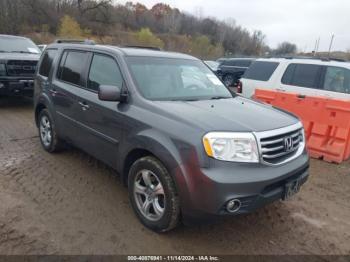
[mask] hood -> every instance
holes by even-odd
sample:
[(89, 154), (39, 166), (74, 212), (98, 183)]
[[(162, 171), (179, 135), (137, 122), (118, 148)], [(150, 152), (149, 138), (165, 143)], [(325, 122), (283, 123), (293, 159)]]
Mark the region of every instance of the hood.
[(36, 54), (18, 53), (0, 53), (0, 60), (18, 60), (35, 61), (39, 61), (40, 57), (41, 54)]
[(271, 130), (280, 128), (295, 124), (299, 121), (297, 118), (290, 114), (276, 109), (269, 105), (262, 104), (239, 96), (233, 98), (216, 100), (188, 101), (159, 101), (155, 102), (160, 112), (165, 111), (167, 116), (172, 116), (180, 121), (182, 120), (207, 132), (212, 131), (224, 131), (247, 132), (254, 132)]

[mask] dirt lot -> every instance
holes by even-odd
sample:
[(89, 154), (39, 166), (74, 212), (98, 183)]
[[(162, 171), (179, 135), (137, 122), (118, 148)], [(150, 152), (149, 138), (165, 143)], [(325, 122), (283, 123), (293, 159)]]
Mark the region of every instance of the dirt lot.
[(74, 149), (53, 155), (48, 154), (41, 149), (34, 122), (31, 100), (0, 98), (0, 254), (232, 254), (350, 254), (350, 162), (338, 165), (312, 160), (311, 165), (311, 177), (298, 196), (289, 202), (278, 202), (249, 215), (229, 218), (215, 225), (202, 225), (189, 228), (183, 226), (172, 232), (161, 235), (148, 231), (138, 222), (129, 205), (127, 191), (113, 172), (97, 161), (83, 153)]

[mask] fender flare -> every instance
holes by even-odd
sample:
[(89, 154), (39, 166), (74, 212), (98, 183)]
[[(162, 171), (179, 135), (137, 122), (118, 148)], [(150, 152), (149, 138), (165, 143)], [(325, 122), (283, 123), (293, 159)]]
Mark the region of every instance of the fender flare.
[[(129, 155), (136, 150), (144, 150), (149, 152), (161, 161), (167, 169), (172, 176), (174, 176), (174, 169), (182, 166), (182, 158), (178, 149), (170, 138), (166, 136), (162, 133), (157, 130), (153, 129), (147, 129), (140, 132), (136, 134), (132, 134), (127, 137), (120, 146), (119, 150), (120, 156), (118, 165), (118, 171), (123, 177), (123, 181), (128, 174), (125, 171), (126, 165), (125, 167), (126, 161)], [(177, 184), (177, 179), (173, 177), (175, 184)]]
[(54, 119), (55, 121), (56, 117), (56, 113), (53, 107), (53, 104), (51, 100), (47, 94), (44, 93), (43, 92), (37, 100), (36, 99), (34, 111), (35, 116), (35, 121), (36, 125), (38, 125), (38, 121), (37, 116), (38, 118), (38, 113), (37, 111), (40, 105), (42, 105), (49, 110), (49, 111), (51, 115)]

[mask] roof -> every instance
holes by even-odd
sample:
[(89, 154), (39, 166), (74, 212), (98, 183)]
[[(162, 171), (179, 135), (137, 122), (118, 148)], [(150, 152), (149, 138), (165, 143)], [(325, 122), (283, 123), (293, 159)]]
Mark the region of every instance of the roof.
[(134, 56), (153, 57), (174, 58), (185, 59), (196, 60), (198, 59), (194, 57), (186, 54), (173, 52), (163, 51), (154, 50), (145, 48), (137, 48), (123, 47), (109, 46), (109, 47), (120, 50), (126, 56)]
[(57, 48), (61, 47), (69, 49), (70, 48), (89, 50), (115, 51), (125, 56), (151, 57), (168, 58), (180, 59), (199, 60), (192, 56), (186, 54), (173, 52), (155, 50), (148, 48), (144, 48), (136, 47), (138, 48), (128, 47), (123, 47), (107, 45), (81, 44), (83, 43), (53, 43), (46, 48)]
[(10, 35), (0, 34), (0, 37), (2, 38), (6, 38), (21, 39), (28, 39), (26, 37), (18, 36)]
[(261, 58), (256, 60), (257, 61), (266, 61), (284, 63), (295, 63), (306, 64), (325, 65), (334, 66), (345, 67), (350, 69), (350, 62), (342, 62), (331, 60), (324, 59), (320, 58)]

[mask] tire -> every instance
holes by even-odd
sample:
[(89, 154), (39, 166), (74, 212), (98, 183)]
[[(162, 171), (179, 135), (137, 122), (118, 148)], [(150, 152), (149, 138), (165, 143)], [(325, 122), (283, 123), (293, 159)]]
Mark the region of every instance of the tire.
[(228, 74), (224, 76), (223, 79), (224, 84), (228, 87), (230, 87), (234, 84), (235, 80), (234, 76), (230, 74)]
[[(131, 166), (128, 177), (128, 184), (129, 198), (133, 209), (140, 222), (147, 228), (159, 233), (169, 231), (177, 226), (180, 218), (180, 208), (179, 199), (174, 182), (164, 165), (163, 165), (158, 159), (148, 156), (139, 159)], [(142, 204), (146, 208), (142, 209)]]
[(53, 153), (62, 150), (63, 146), (63, 141), (59, 139), (59, 138), (56, 131), (55, 124), (52, 119), (53, 119), (47, 109), (43, 109), (39, 114), (38, 120), (39, 125), (38, 129), (40, 141), (44, 149), (48, 152)]

